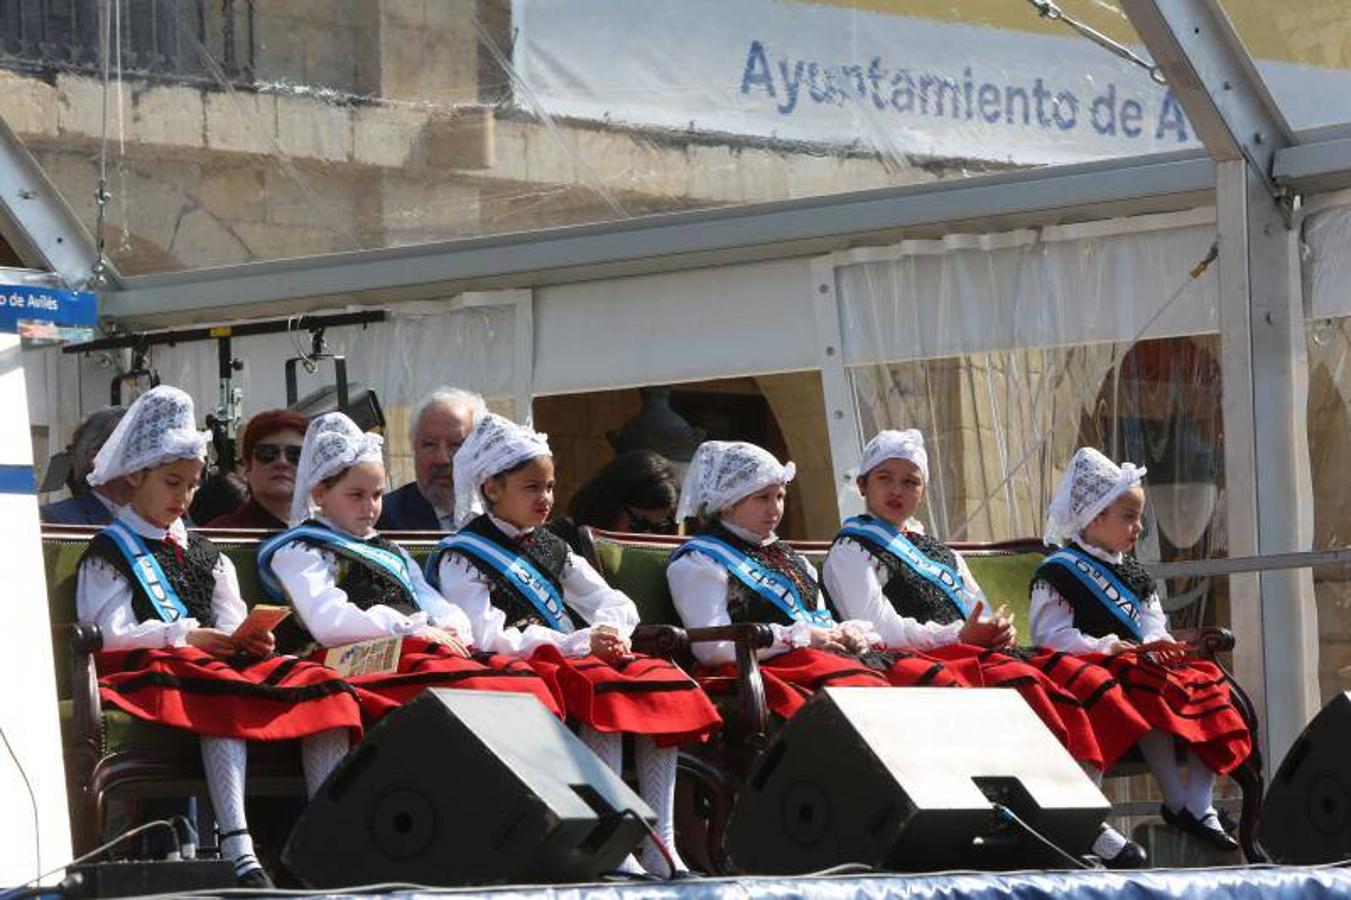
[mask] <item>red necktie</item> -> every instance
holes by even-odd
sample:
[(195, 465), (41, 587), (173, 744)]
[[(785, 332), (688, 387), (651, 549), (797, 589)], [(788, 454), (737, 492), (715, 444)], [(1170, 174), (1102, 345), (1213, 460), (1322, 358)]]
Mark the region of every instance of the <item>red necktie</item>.
[(164, 540), (173, 547), (176, 561), (182, 565), (184, 559), (183, 548), (175, 538), (172, 533), (166, 532)]

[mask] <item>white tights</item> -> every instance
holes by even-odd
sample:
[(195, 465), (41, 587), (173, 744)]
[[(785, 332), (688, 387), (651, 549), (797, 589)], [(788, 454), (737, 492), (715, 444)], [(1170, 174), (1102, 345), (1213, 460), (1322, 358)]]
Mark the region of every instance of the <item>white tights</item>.
[[(640, 795), (656, 814), (656, 832), (670, 853), (677, 871), (687, 868), (676, 852), (674, 821), (674, 792), (677, 770), (677, 749), (673, 747), (658, 747), (652, 737), (641, 735), (635, 737), (635, 751)], [(580, 738), (613, 771), (622, 777), (623, 766), (622, 735), (617, 733), (605, 733), (584, 725), (580, 730)], [(650, 839), (644, 839), (640, 865), (631, 855), (621, 867), (626, 871), (643, 871), (666, 878), (670, 873), (665, 858)]]
[(1185, 808), (1197, 818), (1202, 819), (1214, 813), (1213, 796), (1216, 774), (1189, 748), (1187, 752), (1186, 778), (1178, 765), (1173, 735), (1153, 728), (1140, 739), (1139, 744), (1142, 754), (1160, 785), (1164, 796), (1164, 801), (1171, 810), (1178, 811)]

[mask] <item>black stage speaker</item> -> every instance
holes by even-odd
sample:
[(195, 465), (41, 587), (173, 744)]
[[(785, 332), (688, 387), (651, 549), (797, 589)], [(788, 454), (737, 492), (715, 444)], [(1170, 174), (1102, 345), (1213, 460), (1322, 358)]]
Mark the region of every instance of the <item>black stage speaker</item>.
[(585, 880), (616, 867), (647, 833), (640, 820), (623, 812), (629, 809), (651, 822), (653, 814), (625, 784), (571, 732), (531, 696), (501, 692), (430, 689), (386, 716), (333, 772), (307, 806), (283, 850), (282, 862), (309, 888), (331, 888), (389, 882), (448, 885)]
[(848, 863), (862, 863), (882, 869), (932, 871), (953, 868), (1013, 868), (1064, 865), (994, 809), (996, 801), (1071, 854), (1086, 853), (1111, 805), (1014, 690), (906, 688), (829, 688), (820, 691), (780, 729), (738, 797), (727, 830), (726, 847), (736, 869), (750, 873), (802, 874)]
[(1259, 831), (1261, 843), (1275, 861), (1288, 864), (1312, 864), (1339, 861), (1351, 858), (1351, 744), (1351, 692), (1343, 692), (1328, 702), (1303, 731), (1286, 755), (1268, 789), (1262, 811)]

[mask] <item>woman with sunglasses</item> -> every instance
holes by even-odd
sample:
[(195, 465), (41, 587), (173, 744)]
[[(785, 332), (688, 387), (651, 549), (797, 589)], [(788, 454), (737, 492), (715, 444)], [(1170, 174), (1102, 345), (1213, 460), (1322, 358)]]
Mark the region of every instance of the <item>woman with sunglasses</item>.
[(676, 534), (677, 528), (674, 513), (679, 497), (678, 483), (672, 466), (663, 456), (647, 450), (637, 450), (618, 455), (589, 478), (570, 499), (566, 516), (549, 523), (548, 528), (566, 540), (575, 553), (584, 554), (578, 533), (579, 526), (589, 526), (612, 531), (665, 534)]
[(275, 409), (258, 413), (247, 423), (241, 441), (241, 454), (250, 497), (247, 501), (232, 511), (208, 521), (206, 528), (245, 528), (278, 531), (285, 530), (295, 487), (296, 472), (308, 419), (302, 415), (290, 409)]

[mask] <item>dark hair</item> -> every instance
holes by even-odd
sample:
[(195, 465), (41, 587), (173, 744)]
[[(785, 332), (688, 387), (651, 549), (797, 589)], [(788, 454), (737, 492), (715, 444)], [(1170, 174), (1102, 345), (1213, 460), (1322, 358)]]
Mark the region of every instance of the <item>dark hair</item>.
[(304, 435), (308, 427), (309, 421), (305, 416), (291, 409), (273, 409), (257, 413), (250, 419), (243, 432), (240, 443), (240, 459), (247, 463), (252, 460), (254, 446), (265, 438), (269, 436), (285, 430), (294, 430)]
[(679, 499), (679, 489), (673, 468), (665, 458), (649, 450), (637, 450), (618, 455), (588, 479), (573, 496), (568, 507), (568, 515), (577, 525), (590, 525), (606, 529), (614, 527), (620, 513), (629, 508), (656, 509), (674, 509)]
[(245, 503), (248, 498), (247, 483), (242, 476), (234, 472), (221, 473), (217, 472), (207, 476), (199, 486), (188, 510), (188, 517), (192, 523), (206, 523), (220, 516), (233, 511)]

